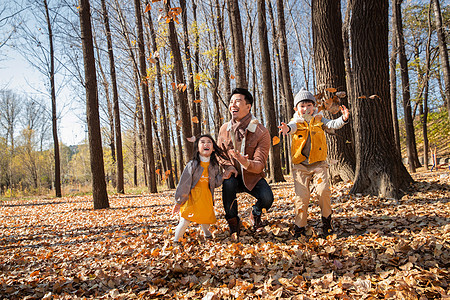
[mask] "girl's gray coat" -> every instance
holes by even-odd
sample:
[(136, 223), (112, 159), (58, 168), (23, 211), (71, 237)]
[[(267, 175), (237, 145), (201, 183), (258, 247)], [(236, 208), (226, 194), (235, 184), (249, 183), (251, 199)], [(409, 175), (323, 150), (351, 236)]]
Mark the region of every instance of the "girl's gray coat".
[[(190, 192), (198, 182), (201, 177), (203, 170), (203, 168), (197, 160), (190, 160), (183, 171), (178, 185), (175, 194), (175, 202), (181, 205), (185, 203), (189, 198)], [(214, 189), (222, 184), (223, 179), (221, 171), (219, 165), (210, 162), (208, 169), (209, 183), (209, 188), (212, 194), (212, 198), (214, 202)]]

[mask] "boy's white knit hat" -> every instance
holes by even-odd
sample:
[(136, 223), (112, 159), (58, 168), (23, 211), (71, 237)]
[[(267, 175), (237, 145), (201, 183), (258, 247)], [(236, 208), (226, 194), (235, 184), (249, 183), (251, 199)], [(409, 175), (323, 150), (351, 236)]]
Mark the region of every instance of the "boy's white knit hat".
[(304, 100), (309, 100), (314, 102), (315, 105), (316, 101), (316, 100), (313, 94), (305, 89), (303, 86), (294, 98), (294, 107), (297, 107), (298, 103)]

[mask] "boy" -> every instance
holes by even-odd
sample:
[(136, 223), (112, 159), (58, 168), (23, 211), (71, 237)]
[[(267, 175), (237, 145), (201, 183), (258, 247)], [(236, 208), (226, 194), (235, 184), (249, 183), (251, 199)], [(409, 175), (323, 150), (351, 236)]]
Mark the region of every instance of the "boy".
[(316, 104), (316, 100), (313, 94), (302, 88), (294, 98), (294, 108), (295, 112), (292, 120), (287, 124), (283, 123), (279, 126), (280, 132), (284, 134), (290, 133), (292, 137), (291, 151), (293, 167), (293, 174), (295, 190), (296, 195), (294, 199), (295, 207), (295, 216), (294, 237), (297, 238), (305, 235), (307, 222), (308, 211), (308, 206), (310, 199), (310, 187), (311, 181), (315, 180), (316, 184), (316, 190), (322, 215), (322, 229), (324, 237), (330, 235), (333, 231), (331, 223), (331, 192), (329, 184), (327, 157), (327, 148), (324, 128), (335, 129), (339, 129), (345, 125), (349, 117), (349, 111), (345, 106), (341, 106), (342, 116), (337, 119), (331, 120), (324, 118), (321, 113), (317, 113)]

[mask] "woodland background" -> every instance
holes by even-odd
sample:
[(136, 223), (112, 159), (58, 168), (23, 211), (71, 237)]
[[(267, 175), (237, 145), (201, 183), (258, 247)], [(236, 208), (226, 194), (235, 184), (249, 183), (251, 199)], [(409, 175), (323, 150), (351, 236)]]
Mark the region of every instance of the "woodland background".
[[(342, 81), (356, 75), (356, 63), (351, 43), (362, 44), (368, 37), (351, 36), (351, 24), (357, 21), (353, 7), (359, 1), (337, 1), (331, 6), (324, 1), (194, 1), (90, 1), (94, 61), (86, 63), (93, 68), (89, 74), (96, 75), (100, 133), (89, 132), (93, 140), (98, 140), (94, 165), (104, 161), (104, 176), (110, 190), (122, 191), (146, 185), (151, 192), (174, 187), (185, 163), (190, 157), (192, 143), (187, 140), (200, 132), (216, 133), (221, 124), (228, 119), (227, 108), (228, 96), (233, 86), (247, 86), (255, 96), (254, 112), (270, 130), (275, 139), (278, 123), (289, 119), (292, 112), (292, 97), (303, 86), (330, 100), (338, 94), (342, 103), (350, 107), (356, 117), (356, 99), (380, 95), (380, 90), (373, 89), (364, 96), (353, 95), (354, 83)], [(0, 177), (1, 195), (8, 197), (55, 192), (57, 196), (91, 190), (92, 180), (90, 143), (87, 135), (91, 127), (87, 125), (86, 140), (78, 145), (63, 145), (58, 138), (58, 125), (64, 117), (63, 90), (70, 90), (70, 101), (80, 107), (88, 106), (86, 114), (90, 113), (82, 48), (80, 22), (80, 11), (86, 3), (71, 1), (45, 1), (18, 1), (2, 4), (0, 23), (2, 38), (0, 50), (10, 48), (21, 53), (42, 76), (43, 88), (38, 86), (40, 94), (8, 89), (8, 82), (0, 84)], [(386, 125), (394, 129), (394, 141), (401, 153), (411, 172), (425, 159), (431, 162), (430, 147), (437, 149), (437, 156), (445, 163), (449, 153), (447, 136), (450, 128), (447, 115), (446, 76), (437, 33), (447, 37), (449, 28), (449, 6), (444, 2), (440, 3), (441, 31), (437, 30), (433, 1), (400, 1), (388, 3), (381, 8), (388, 27), (378, 29), (379, 41), (370, 41), (373, 49), (387, 39), (391, 65), (391, 95), (377, 104), (371, 116), (380, 116), (379, 107), (392, 105), (392, 119)], [(289, 140), (282, 138), (280, 143), (274, 142), (269, 163), (268, 174), (276, 183), (289, 173)], [(357, 155), (341, 158), (331, 150), (330, 161), (340, 161), (331, 168), (332, 176), (340, 167), (341, 180), (353, 179)], [(356, 141), (349, 125), (347, 130), (327, 140), (330, 148), (348, 153), (355, 152)], [(321, 62), (333, 60), (340, 66), (345, 62), (345, 71), (329, 70)], [(348, 147), (334, 144), (347, 143)]]

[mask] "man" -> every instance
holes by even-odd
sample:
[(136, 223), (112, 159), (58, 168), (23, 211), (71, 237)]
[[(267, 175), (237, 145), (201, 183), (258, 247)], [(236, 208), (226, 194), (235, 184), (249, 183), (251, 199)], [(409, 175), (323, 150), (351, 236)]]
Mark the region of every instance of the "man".
[(253, 205), (251, 217), (253, 221), (253, 229), (255, 231), (262, 227), (261, 216), (263, 209), (268, 209), (272, 206), (273, 200), (273, 194), (270, 187), (264, 178), (265, 176), (264, 170), (267, 160), (271, 143), (270, 133), (250, 112), (253, 102), (253, 97), (247, 89), (241, 88), (235, 88), (232, 92), (229, 104), (229, 111), (231, 115), (231, 120), (223, 125), (219, 130), (218, 145), (230, 156), (230, 161), (221, 161), (221, 165), (230, 176), (224, 177), (222, 192), (222, 196), (226, 219), (230, 229), (230, 234), (236, 233), (239, 237), (240, 229), (240, 219), (238, 215), (238, 204), (236, 200), (236, 194), (240, 192), (244, 192), (248, 193), (256, 198), (256, 203)]

